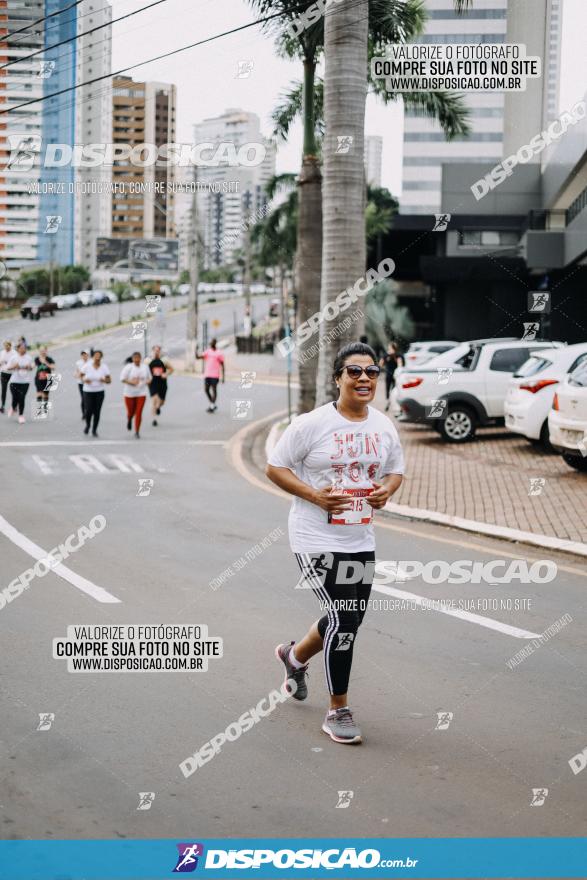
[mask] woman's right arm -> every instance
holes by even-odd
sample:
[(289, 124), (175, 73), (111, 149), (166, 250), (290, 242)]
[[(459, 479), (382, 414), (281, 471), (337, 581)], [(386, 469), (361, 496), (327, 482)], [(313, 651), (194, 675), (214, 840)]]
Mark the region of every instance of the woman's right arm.
[(298, 478), (288, 467), (278, 467), (268, 464), (265, 471), (267, 477), (280, 488), (289, 494), (296, 496), (315, 504), (328, 512), (339, 513), (351, 506), (352, 503), (348, 496), (338, 492), (333, 493), (328, 486), (318, 490), (310, 486)]

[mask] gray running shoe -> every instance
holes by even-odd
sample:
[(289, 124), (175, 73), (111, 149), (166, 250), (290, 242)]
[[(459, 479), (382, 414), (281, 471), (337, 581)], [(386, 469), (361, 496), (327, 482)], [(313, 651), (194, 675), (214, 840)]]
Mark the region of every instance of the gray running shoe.
[[(291, 647), (296, 643), (292, 641), (288, 644), (281, 644), (276, 647), (275, 652), (275, 657), (284, 664), (285, 670), (285, 679), (286, 689), (296, 700), (305, 700), (308, 694), (306, 680), (308, 665), (298, 669), (293, 666), (289, 659), (289, 654)], [(296, 683), (296, 690), (292, 693), (293, 690), (288, 683), (291, 678)]]
[(332, 740), (339, 743), (348, 744), (358, 744), (362, 742), (361, 731), (359, 727), (354, 720), (351, 710), (347, 706), (336, 710), (333, 714), (327, 713), (321, 729), (329, 735)]

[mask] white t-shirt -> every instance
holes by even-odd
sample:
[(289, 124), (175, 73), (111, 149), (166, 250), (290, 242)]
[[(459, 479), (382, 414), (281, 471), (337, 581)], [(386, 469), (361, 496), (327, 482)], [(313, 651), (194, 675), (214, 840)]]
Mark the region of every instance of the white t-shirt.
[(23, 356), (15, 352), (8, 362), (8, 368), (18, 367), (12, 371), (10, 383), (30, 384), (33, 374), (33, 370), (27, 370), (26, 367), (30, 366), (34, 367), (34, 363), (32, 357), (26, 352)]
[(7, 372), (7, 368), (10, 360), (14, 357), (15, 353), (12, 349), (7, 351), (3, 348), (0, 352), (0, 372)]
[(93, 362), (89, 361), (83, 368), (84, 379), (90, 379), (90, 382), (83, 382), (83, 391), (92, 393), (105, 390), (105, 384), (100, 380), (110, 375), (110, 371), (106, 363), (102, 361), (99, 367), (94, 367)]
[[(362, 422), (352, 421), (342, 417), (331, 402), (310, 412), (297, 417), (285, 431), (268, 459), (271, 466), (290, 468), (299, 479), (317, 489), (339, 482), (346, 489), (372, 488), (372, 481), (393, 473), (401, 475), (404, 471), (403, 453), (396, 428), (387, 416), (374, 408), (368, 406), (368, 418)], [(346, 552), (351, 553), (375, 550), (373, 524), (336, 525), (328, 523), (328, 513), (313, 503), (294, 496), (289, 517), (289, 535), (291, 548), (295, 553), (316, 552)]]
[(92, 363), (90, 359), (85, 361), (81, 358), (76, 361), (75, 367), (76, 365), (76, 376), (78, 379), (78, 383), (82, 383), (83, 380), (78, 375), (83, 372), (86, 367)]
[(147, 385), (150, 381), (151, 377), (150, 371), (147, 365), (142, 363), (138, 365), (131, 363), (125, 365), (120, 375), (120, 380), (139, 379), (139, 385), (133, 385), (123, 384), (123, 396), (132, 398), (145, 396), (147, 392)]

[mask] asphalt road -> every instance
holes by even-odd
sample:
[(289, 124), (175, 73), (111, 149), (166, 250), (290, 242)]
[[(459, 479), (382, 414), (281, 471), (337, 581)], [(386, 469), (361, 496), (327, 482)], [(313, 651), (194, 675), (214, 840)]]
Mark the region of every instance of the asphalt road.
[[(245, 423), (230, 416), (231, 400), (251, 398), (254, 421), (285, 407), (285, 388), (258, 384), (245, 394), (234, 382), (220, 386), (219, 412), (208, 415), (200, 377), (174, 376), (159, 428), (146, 423), (141, 441), (126, 432), (118, 374), (124, 343), (120, 332), (99, 339), (115, 376), (107, 394), (98, 442), (83, 437), (76, 386), (71, 370), (79, 345), (60, 348), (57, 361), (64, 380), (54, 396), (54, 419), (18, 425), (0, 416), (0, 552), (3, 587), (33, 564), (27, 539), (48, 551), (100, 513), (107, 527), (67, 559), (70, 581), (51, 571), (0, 611), (1, 645), (0, 821), (4, 838), (180, 838), (291, 836), (362, 837), (571, 836), (585, 834), (587, 773), (573, 774), (568, 761), (587, 746), (585, 694), (585, 573), (580, 561), (458, 532), (379, 517), (377, 557), (384, 560), (535, 559), (547, 555), (559, 565), (557, 580), (548, 584), (430, 585), (416, 579), (398, 588), (428, 598), (525, 599), (531, 606), (522, 610), (477, 611), (484, 623), (431, 610), (369, 610), (357, 643), (349, 698), (364, 731), (364, 745), (347, 749), (331, 742), (320, 730), (327, 695), (319, 657), (312, 662), (306, 703), (285, 702), (186, 779), (178, 765), (281, 684), (281, 672), (273, 653), (276, 643), (300, 637), (319, 613), (312, 593), (294, 588), (299, 576), (285, 537), (288, 502), (233, 469), (227, 444)], [(65, 636), (67, 625), (163, 624), (207, 624), (210, 636), (222, 637), (224, 657), (210, 660), (207, 672), (67, 673), (65, 661), (52, 659), (52, 639)], [(567, 613), (573, 621), (512, 670), (506, 663), (530, 642), (507, 628), (539, 634)], [(284, 534), (214, 591), (209, 583), (279, 526)], [(138, 810), (139, 792), (156, 793), (150, 810)], [(549, 790), (543, 806), (531, 806), (533, 788)], [(40, 712), (55, 714), (49, 730), (37, 730)], [(152, 480), (149, 496), (136, 496), (142, 479)], [(340, 792), (353, 792), (348, 808), (337, 808)], [(379, 590), (372, 597), (383, 601), (394, 597)]]
[[(70, 336), (90, 331), (100, 326), (111, 326), (119, 321), (119, 304), (104, 304), (99, 305), (59, 311), (52, 316), (44, 316), (38, 321), (24, 320), (20, 317), (0, 320), (0, 339), (11, 339), (14, 343), (20, 335), (24, 335), (30, 345), (58, 340)], [(217, 303), (209, 303), (207, 293), (199, 296), (200, 308), (204, 319), (208, 313), (214, 312), (214, 318), (222, 322), (222, 332), (234, 334), (234, 316), (236, 316), (238, 330), (242, 328), (242, 317), (244, 313), (244, 298), (218, 298)], [(126, 301), (120, 304), (120, 313), (125, 322), (135, 316), (145, 315), (145, 299)], [(161, 308), (163, 315), (171, 317), (171, 311), (187, 305), (187, 295), (161, 298)], [(254, 319), (260, 320), (266, 316), (268, 302), (273, 297), (266, 295), (252, 297), (252, 313)], [(149, 322), (156, 333), (157, 321), (155, 317)], [(185, 316), (181, 332), (185, 332)], [(214, 328), (210, 327), (209, 336), (213, 335)]]

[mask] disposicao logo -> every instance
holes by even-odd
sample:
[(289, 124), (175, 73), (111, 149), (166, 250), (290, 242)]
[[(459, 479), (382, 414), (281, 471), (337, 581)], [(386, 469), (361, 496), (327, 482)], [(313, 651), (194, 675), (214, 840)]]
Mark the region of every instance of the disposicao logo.
[(200, 843), (180, 843), (176, 845), (179, 853), (176, 866), (174, 867), (173, 872), (181, 873), (192, 872), (197, 868), (199, 857), (203, 856), (204, 846)]

